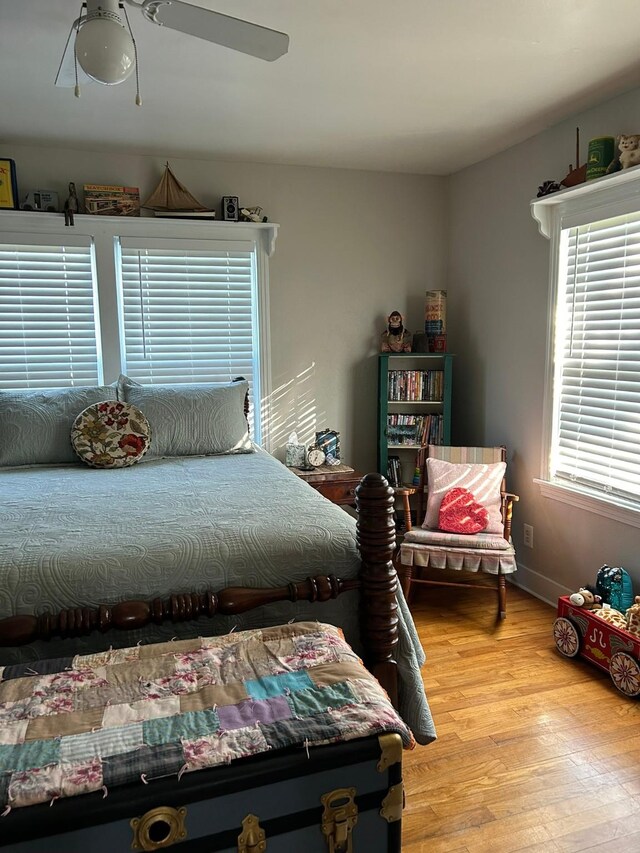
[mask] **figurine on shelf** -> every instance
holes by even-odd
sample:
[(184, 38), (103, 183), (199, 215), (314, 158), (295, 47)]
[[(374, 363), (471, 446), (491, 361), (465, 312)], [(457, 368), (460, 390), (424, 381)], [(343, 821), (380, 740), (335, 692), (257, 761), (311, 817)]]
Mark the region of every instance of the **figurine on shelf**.
[(69, 184), (69, 195), (64, 204), (64, 208), (65, 226), (74, 226), (74, 216), (79, 210), (79, 203), (75, 186), (75, 183), (71, 182)]
[(265, 223), (268, 221), (268, 217), (262, 213), (262, 208), (258, 205), (253, 207), (243, 207), (240, 211), (240, 221), (247, 222)]
[(403, 326), (403, 318), (399, 311), (393, 311), (388, 317), (388, 327), (386, 331), (382, 333), (381, 340), (381, 352), (411, 352), (412, 346), (412, 334)]
[(613, 162), (617, 161), (619, 169), (626, 169), (640, 164), (640, 135), (620, 135), (618, 138), (618, 145), (619, 153)]
[(548, 180), (543, 182), (543, 184), (538, 187), (537, 197), (539, 198), (561, 190), (562, 188), (558, 182), (552, 180)]

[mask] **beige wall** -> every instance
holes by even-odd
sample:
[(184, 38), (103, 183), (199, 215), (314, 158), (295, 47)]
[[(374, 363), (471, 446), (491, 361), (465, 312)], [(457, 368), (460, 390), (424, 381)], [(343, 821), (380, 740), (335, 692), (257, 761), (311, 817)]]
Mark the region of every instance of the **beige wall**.
[[(270, 266), (270, 299), (275, 447), (282, 445), (293, 428), (308, 442), (316, 429), (327, 427), (341, 431), (344, 459), (361, 471), (376, 470), (377, 339), (391, 310), (405, 312), (407, 325), (413, 332), (423, 324), (424, 290), (445, 286), (445, 178), (317, 168), (288, 167), (170, 158), (174, 173), (206, 205), (217, 206), (222, 195), (238, 195), (242, 204), (261, 205), (271, 221), (282, 225)], [(58, 190), (65, 197), (67, 182), (139, 185), (143, 197), (152, 190), (162, 173), (163, 159), (130, 155), (123, 150), (104, 152), (5, 144), (1, 155), (16, 159), (20, 195), (34, 188)]]
[[(588, 140), (596, 136), (640, 132), (640, 89), (573, 118), (494, 157), (458, 173), (450, 179), (450, 218), (448, 275), (450, 349), (458, 354), (456, 361), (454, 420), (455, 438), (461, 443), (505, 443), (509, 450), (510, 487), (522, 497), (515, 510), (514, 537), (520, 568), (517, 582), (553, 602), (557, 595), (595, 581), (596, 570), (604, 563), (624, 566), (632, 575), (640, 593), (640, 529), (542, 497), (532, 478), (540, 476), (543, 392), (546, 357), (549, 241), (540, 235), (530, 212), (530, 203), (544, 179), (562, 180), (575, 156), (575, 127), (581, 128), (583, 162)], [(534, 550), (523, 547), (522, 530), (524, 522), (534, 525)]]
[[(520, 566), (517, 582), (553, 602), (557, 594), (592, 581), (601, 563), (622, 564), (632, 573), (640, 591), (640, 530), (542, 497), (532, 479), (540, 475), (543, 388), (546, 352), (549, 242), (540, 235), (528, 207), (542, 181), (562, 178), (574, 156), (575, 125), (580, 125), (585, 158), (586, 140), (599, 135), (640, 131), (631, 117), (639, 114), (640, 91), (635, 91), (578, 116), (448, 179), (355, 171), (171, 159), (176, 174), (204, 203), (215, 205), (224, 194), (238, 195), (244, 204), (261, 204), (272, 221), (282, 224), (270, 270), (272, 365), (276, 445), (281, 447), (292, 428), (308, 441), (316, 428), (328, 426), (342, 431), (344, 457), (362, 471), (376, 468), (376, 340), (391, 309), (404, 311), (409, 329), (421, 328), (424, 290), (447, 287), (449, 298), (449, 350), (455, 353), (453, 438), (456, 443), (505, 443), (509, 449), (510, 486), (522, 496), (515, 515), (514, 535)], [(65, 190), (67, 181), (139, 185), (143, 195), (152, 189), (161, 173), (162, 159), (107, 152), (2, 145), (2, 155), (16, 158), (21, 193), (35, 187)], [(522, 523), (534, 525), (534, 550), (522, 546)]]

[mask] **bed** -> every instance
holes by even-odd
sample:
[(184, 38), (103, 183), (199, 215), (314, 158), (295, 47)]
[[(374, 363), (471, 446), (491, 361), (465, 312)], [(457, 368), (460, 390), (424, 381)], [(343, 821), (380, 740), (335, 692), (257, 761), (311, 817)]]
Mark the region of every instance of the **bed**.
[(367, 475), (358, 489), (359, 520), (321, 496), (266, 452), (251, 444), (242, 452), (211, 455), (155, 456), (127, 468), (99, 469), (76, 463), (5, 465), (0, 474), (0, 666), (67, 655), (136, 644), (314, 619), (338, 625), (397, 703), (419, 742), (427, 743), (436, 737), (420, 674), (424, 656), (410, 614), (397, 584), (391, 561), (393, 548), (392, 491), (378, 474)]

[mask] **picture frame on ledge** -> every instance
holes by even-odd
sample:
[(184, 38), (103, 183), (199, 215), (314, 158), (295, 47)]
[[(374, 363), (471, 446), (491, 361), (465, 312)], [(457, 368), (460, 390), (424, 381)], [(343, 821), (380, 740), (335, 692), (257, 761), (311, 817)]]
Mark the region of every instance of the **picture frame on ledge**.
[(19, 202), (15, 162), (11, 159), (5, 158), (0, 158), (0, 209), (19, 209)]

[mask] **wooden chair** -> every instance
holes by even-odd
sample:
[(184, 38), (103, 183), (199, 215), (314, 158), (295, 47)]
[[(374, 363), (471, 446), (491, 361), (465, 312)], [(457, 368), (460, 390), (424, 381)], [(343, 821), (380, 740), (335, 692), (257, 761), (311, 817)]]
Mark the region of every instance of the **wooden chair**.
[[(405, 534), (396, 563), (398, 573), (405, 596), (409, 601), (413, 585), (418, 584), (458, 587), (470, 587), (498, 591), (498, 617), (506, 618), (506, 575), (516, 570), (515, 552), (511, 540), (512, 505), (520, 498), (506, 490), (506, 479), (503, 478), (500, 490), (502, 526), (502, 536), (479, 533), (471, 537), (422, 527), (412, 528)], [(457, 447), (429, 445), (427, 459), (438, 459), (453, 463), (489, 464), (497, 462), (506, 462), (506, 447)], [(427, 465), (424, 466), (424, 492), (428, 497)]]

